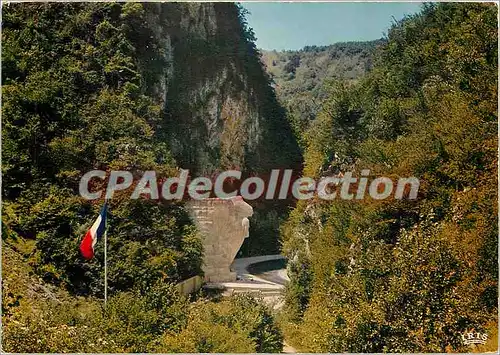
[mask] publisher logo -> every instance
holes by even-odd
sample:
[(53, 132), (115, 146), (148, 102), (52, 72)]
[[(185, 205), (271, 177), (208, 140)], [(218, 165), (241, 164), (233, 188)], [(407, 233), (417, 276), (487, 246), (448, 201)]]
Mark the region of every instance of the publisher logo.
[(488, 339), (488, 334), (479, 332), (472, 331), (468, 332), (467, 331), (461, 334), (462, 340), (464, 345), (479, 344), (480, 344), (484, 345)]

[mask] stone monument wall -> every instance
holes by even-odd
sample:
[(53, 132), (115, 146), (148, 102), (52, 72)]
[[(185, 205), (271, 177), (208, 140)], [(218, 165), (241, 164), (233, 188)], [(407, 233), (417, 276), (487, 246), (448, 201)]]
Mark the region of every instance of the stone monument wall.
[(204, 250), (204, 262), (203, 269), (206, 282), (219, 282), (232, 281), (236, 280), (236, 273), (230, 271), (230, 267), (238, 251), (243, 243), (244, 239), (248, 237), (249, 229), (249, 221), (247, 217), (252, 216), (253, 210), (251, 206), (244, 201), (240, 196), (227, 199), (212, 198), (201, 200), (193, 200), (188, 203), (192, 218), (201, 232)]

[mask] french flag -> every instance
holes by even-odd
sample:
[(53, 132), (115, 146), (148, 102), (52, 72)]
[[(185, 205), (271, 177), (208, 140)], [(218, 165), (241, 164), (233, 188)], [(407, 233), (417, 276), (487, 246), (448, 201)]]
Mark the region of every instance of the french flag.
[(107, 208), (107, 204), (105, 203), (100, 212), (99, 216), (85, 235), (80, 245), (80, 251), (82, 255), (85, 259), (89, 259), (93, 258), (94, 254), (94, 247), (97, 241), (101, 238), (105, 231), (106, 225)]

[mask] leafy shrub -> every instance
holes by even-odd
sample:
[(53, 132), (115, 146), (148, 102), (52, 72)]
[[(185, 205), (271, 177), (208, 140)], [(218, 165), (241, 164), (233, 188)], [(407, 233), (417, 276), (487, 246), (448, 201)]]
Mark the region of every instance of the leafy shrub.
[[(145, 4), (96, 4), (18, 4), (7, 7), (4, 16), (3, 88), (2, 125), (3, 148), (4, 204), (10, 212), (4, 226), (26, 239), (36, 240), (36, 251), (30, 260), (44, 280), (66, 287), (76, 294), (102, 296), (103, 284), (102, 243), (97, 244), (96, 257), (89, 262), (82, 260), (78, 250), (79, 242), (96, 217), (102, 201), (91, 203), (78, 197), (79, 178), (90, 169), (135, 171), (155, 170), (159, 178), (176, 174), (175, 164), (159, 129), (162, 113), (153, 96), (154, 79), (158, 80), (163, 55), (145, 19)], [(110, 207), (109, 234), (109, 285), (111, 291), (150, 287), (158, 281), (172, 282), (201, 273), (201, 245), (184, 208), (178, 204), (167, 205), (141, 199), (130, 201), (121, 195), (113, 199)], [(142, 61), (148, 59), (147, 67), (139, 71)], [(149, 49), (146, 55), (142, 46)]]
[(160, 346), (160, 351), (167, 352), (280, 352), (282, 348), (282, 336), (266, 306), (249, 296), (233, 296), (228, 299), (224, 299), (217, 303), (202, 301), (192, 306), (186, 328), (176, 334), (170, 333), (165, 336)]
[[(154, 288), (149, 296), (142, 296), (136, 293), (120, 293), (110, 298), (105, 308), (101, 299), (97, 301), (92, 299), (55, 301), (46, 300), (37, 301), (22, 299), (19, 306), (8, 314), (3, 315), (3, 348), (10, 352), (113, 352), (144, 352), (151, 351), (165, 331), (178, 329), (184, 324), (187, 310), (187, 303), (176, 295), (171, 286)], [(154, 292), (162, 292), (160, 301)]]

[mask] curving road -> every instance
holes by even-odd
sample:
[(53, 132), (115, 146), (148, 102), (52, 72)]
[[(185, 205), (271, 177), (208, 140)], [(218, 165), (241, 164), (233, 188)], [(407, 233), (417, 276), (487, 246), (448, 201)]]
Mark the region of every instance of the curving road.
[(235, 259), (231, 267), (232, 270), (236, 272), (239, 280), (246, 281), (256, 281), (284, 286), (289, 280), (285, 268), (276, 269), (277, 262), (287, 260), (283, 255), (267, 255), (263, 256), (251, 257)]

